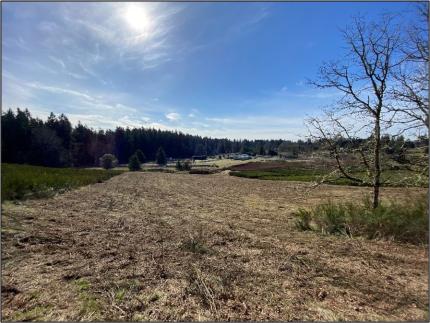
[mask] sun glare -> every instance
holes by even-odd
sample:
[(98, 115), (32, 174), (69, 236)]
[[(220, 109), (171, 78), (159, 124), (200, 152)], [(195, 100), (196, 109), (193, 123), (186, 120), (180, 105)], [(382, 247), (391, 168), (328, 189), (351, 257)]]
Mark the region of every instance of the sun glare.
[(148, 31), (151, 25), (151, 18), (147, 10), (143, 6), (134, 4), (129, 4), (125, 10), (124, 14), (124, 18), (131, 29), (142, 33)]

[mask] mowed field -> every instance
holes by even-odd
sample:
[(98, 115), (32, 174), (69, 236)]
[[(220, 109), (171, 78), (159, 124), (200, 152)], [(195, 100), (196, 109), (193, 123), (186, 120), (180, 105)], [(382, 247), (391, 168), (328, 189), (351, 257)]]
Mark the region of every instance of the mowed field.
[[(359, 200), (370, 188), (324, 185), (312, 190), (310, 183), (248, 179), (230, 176), (224, 173), (209, 175), (174, 174), (150, 172), (127, 172), (103, 182), (79, 188), (51, 198), (2, 204), (2, 320), (331, 320), (428, 320), (428, 247), (392, 242), (333, 236), (298, 231), (294, 225), (294, 212), (303, 207), (308, 207), (326, 200)], [(420, 188), (382, 188), (383, 198), (406, 199), (424, 190)]]

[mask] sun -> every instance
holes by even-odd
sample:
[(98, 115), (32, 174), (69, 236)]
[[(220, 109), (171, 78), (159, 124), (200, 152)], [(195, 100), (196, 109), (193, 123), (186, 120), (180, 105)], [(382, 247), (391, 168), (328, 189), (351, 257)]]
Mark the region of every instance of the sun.
[(151, 19), (150, 15), (146, 9), (141, 5), (134, 4), (130, 4), (125, 8), (123, 16), (129, 27), (134, 30), (138, 32), (143, 33), (148, 32), (151, 26)]

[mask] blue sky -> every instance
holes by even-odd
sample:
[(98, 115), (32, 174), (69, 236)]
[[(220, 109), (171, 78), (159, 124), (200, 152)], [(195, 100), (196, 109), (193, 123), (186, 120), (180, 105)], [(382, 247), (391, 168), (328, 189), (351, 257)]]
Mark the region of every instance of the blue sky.
[(28, 108), (34, 115), (44, 118), (51, 112), (65, 113), (75, 125), (79, 120), (91, 127), (105, 129), (120, 126), (175, 129), (188, 133), (221, 138), (252, 139), (303, 139), (307, 132), (303, 122), (306, 115), (314, 115), (336, 99), (336, 92), (317, 90), (306, 84), (306, 79), (315, 77), (322, 62), (340, 57), (343, 45), (339, 29), (345, 26), (353, 15), (363, 14), (370, 19), (384, 12), (401, 13), (404, 17), (412, 14), (414, 5), (407, 3), (175, 3), (2, 3), (2, 65), (2, 108)]

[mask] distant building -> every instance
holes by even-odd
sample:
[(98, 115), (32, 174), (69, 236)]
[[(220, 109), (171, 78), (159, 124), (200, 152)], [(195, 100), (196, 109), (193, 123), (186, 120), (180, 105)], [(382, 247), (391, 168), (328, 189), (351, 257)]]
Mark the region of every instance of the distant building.
[(253, 158), (250, 155), (246, 154), (232, 154), (231, 157), (232, 159), (237, 160), (248, 160)]

